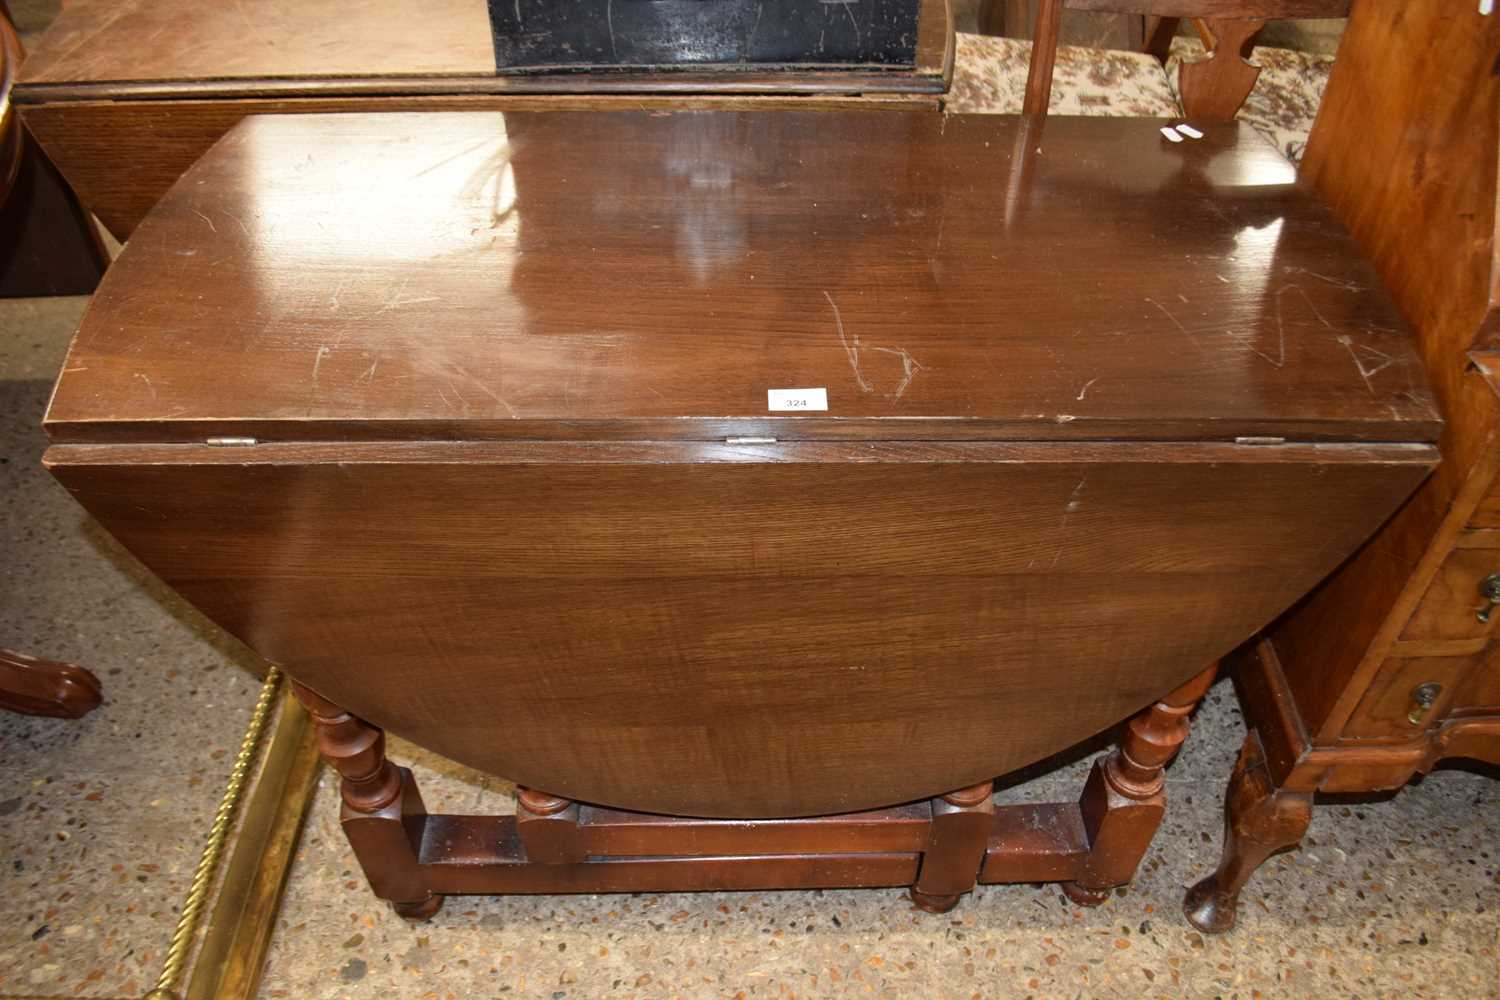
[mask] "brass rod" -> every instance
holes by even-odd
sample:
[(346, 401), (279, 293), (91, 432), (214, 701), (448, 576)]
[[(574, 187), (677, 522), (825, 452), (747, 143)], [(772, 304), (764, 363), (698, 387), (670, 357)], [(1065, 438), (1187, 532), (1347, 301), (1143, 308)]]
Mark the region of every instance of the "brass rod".
[(146, 994), (144, 1000), (179, 1000), (176, 990), (198, 927), (198, 919), (207, 900), (230, 827), (244, 790), (245, 782), (257, 752), (281, 678), (280, 670), (272, 665), (268, 671), (248, 727), (230, 773), (223, 796), (208, 833), (201, 858), (190, 883), (176, 929), (169, 945), (161, 973), (155, 988)]
[(315, 729), (305, 708), (284, 689), (275, 725), (254, 785), (244, 805), (242, 819), (184, 994), (187, 1000), (249, 1000), (256, 994), (304, 819), (317, 787), (321, 763)]

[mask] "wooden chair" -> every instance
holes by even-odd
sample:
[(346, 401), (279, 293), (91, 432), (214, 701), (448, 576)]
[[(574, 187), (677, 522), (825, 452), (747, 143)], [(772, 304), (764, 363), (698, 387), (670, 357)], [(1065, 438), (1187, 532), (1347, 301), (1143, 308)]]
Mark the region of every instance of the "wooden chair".
[(1211, 58), (1181, 65), (1179, 87), (1184, 113), (1192, 119), (1232, 119), (1257, 81), (1261, 70), (1243, 58), (1256, 34), (1270, 18), (1346, 17), (1350, 0), (1042, 0), (1038, 10), (1023, 113), (1044, 116), (1049, 100), (1063, 6), (1084, 10), (1144, 14), (1147, 19), (1144, 35), (1146, 48), (1165, 63), (1169, 44), (1182, 17), (1193, 19)]

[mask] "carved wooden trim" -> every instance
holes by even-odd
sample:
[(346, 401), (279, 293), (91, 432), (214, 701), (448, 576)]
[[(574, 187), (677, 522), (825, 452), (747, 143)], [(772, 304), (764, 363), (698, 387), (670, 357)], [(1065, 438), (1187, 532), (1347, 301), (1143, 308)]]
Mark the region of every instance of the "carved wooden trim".
[(326, 761), (342, 776), (341, 795), (346, 805), (360, 813), (376, 813), (395, 802), (402, 790), (399, 772), (385, 757), (385, 741), (383, 731), (355, 717), (299, 683), (293, 682), (294, 693), (307, 709), (317, 727), (319, 749)]

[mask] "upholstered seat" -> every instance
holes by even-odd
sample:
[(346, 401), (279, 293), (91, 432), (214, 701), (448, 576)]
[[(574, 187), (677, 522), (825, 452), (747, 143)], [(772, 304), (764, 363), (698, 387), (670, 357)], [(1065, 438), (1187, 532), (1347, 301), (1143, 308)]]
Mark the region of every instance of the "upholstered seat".
[[(1182, 113), (1159, 60), (1149, 54), (1063, 45), (1059, 46), (1049, 112), (1067, 115), (1169, 117)], [(1017, 114), (1021, 113), (1032, 41), (961, 33), (956, 36), (954, 72), (946, 109), (958, 113), (996, 113)]]
[[(1048, 108), (1051, 113), (1069, 115), (1173, 117), (1183, 114), (1176, 82), (1179, 63), (1203, 57), (1203, 46), (1195, 39), (1179, 38), (1173, 40), (1172, 55), (1166, 67), (1150, 54), (1072, 46), (1059, 46)], [(1333, 61), (1332, 57), (1257, 46), (1250, 60), (1264, 70), (1237, 117), (1261, 130), (1293, 163), (1301, 157)], [(945, 108), (956, 113), (1021, 113), (1031, 48), (1031, 41), (958, 33), (953, 80)]]
[[(1311, 130), (1333, 63), (1333, 57), (1279, 48), (1255, 46), (1248, 61), (1262, 68), (1261, 76), (1236, 117), (1253, 125), (1264, 134), (1293, 162), (1299, 161)], [(1206, 57), (1202, 43), (1196, 38), (1177, 37), (1173, 40), (1165, 74), (1175, 99), (1179, 99), (1177, 70), (1180, 63)]]

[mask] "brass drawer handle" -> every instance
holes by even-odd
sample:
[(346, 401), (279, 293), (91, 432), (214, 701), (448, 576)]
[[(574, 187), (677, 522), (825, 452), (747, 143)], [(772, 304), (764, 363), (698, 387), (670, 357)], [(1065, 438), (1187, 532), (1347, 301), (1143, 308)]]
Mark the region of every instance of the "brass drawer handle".
[(1492, 573), (1481, 581), (1479, 588), (1480, 595), (1488, 602), (1486, 606), (1476, 611), (1476, 619), (1481, 622), (1488, 622), (1497, 604), (1500, 604), (1500, 573)]
[(1423, 720), (1434, 704), (1442, 691), (1441, 685), (1432, 682), (1428, 682), (1416, 686), (1410, 693), (1412, 705), (1407, 717), (1409, 723), (1414, 726), (1422, 724)]

